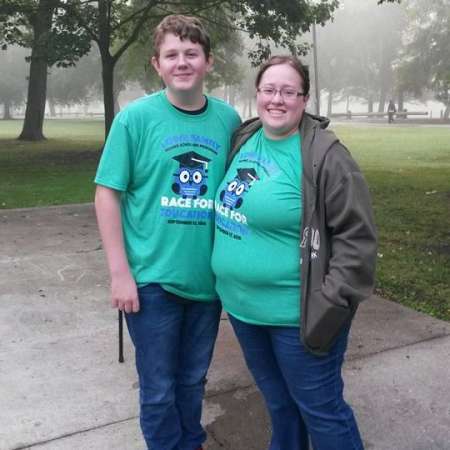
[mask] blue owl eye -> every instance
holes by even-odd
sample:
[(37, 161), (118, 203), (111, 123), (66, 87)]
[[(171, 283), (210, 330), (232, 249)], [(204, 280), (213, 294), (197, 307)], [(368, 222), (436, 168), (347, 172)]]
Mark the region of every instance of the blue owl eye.
[(202, 182), (203, 178), (202, 173), (199, 171), (195, 171), (192, 176), (194, 183), (199, 184)]
[(189, 171), (187, 170), (182, 170), (179, 175), (179, 178), (182, 183), (187, 183), (189, 181), (190, 175)]
[(236, 190), (236, 195), (239, 196), (244, 192), (245, 188), (245, 183), (244, 185), (243, 183), (239, 185)]
[(231, 192), (237, 187), (238, 183), (238, 182), (234, 180), (228, 185), (227, 189), (230, 193)]

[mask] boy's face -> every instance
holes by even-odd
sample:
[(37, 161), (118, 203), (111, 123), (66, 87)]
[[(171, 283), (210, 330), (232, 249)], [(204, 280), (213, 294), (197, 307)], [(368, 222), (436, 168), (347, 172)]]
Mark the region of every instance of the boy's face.
[(176, 35), (170, 33), (165, 35), (159, 49), (159, 58), (152, 57), (152, 64), (157, 72), (164, 82), (168, 90), (175, 94), (180, 93), (202, 94), (204, 78), (212, 65), (212, 57), (206, 58), (203, 48), (199, 43), (194, 43), (188, 39), (182, 40)]

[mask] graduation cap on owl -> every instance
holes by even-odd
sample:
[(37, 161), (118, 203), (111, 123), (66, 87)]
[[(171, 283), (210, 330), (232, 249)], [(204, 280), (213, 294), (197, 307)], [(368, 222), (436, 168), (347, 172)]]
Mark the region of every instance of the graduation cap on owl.
[(249, 185), (254, 184), (252, 183), (256, 181), (260, 178), (257, 175), (256, 170), (253, 168), (241, 168), (237, 170), (238, 177), (241, 181), (245, 181)]
[(193, 169), (197, 168), (202, 169), (207, 173), (208, 167), (208, 163), (212, 160), (199, 154), (194, 151), (190, 151), (185, 153), (178, 155), (172, 158), (179, 162), (181, 168), (186, 168)]

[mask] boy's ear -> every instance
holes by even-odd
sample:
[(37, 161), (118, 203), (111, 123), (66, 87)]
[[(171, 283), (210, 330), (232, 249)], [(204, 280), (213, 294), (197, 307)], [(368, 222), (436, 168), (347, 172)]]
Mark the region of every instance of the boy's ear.
[(155, 56), (154, 55), (151, 59), (151, 63), (154, 68), (158, 74), (159, 76), (160, 74), (160, 70), (159, 61), (157, 57)]
[(210, 54), (207, 61), (207, 72), (210, 72), (213, 68), (214, 62), (214, 58), (212, 54), (210, 52)]

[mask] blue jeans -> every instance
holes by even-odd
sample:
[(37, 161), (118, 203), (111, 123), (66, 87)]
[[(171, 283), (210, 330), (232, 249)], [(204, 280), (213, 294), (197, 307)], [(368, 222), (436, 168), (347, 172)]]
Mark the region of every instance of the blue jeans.
[(272, 421), (272, 437), (269, 450), (309, 450), (309, 437), (315, 450), (362, 450), (363, 446), (353, 412), (343, 399), (343, 382), (341, 374), (343, 359), (347, 344), (348, 330), (343, 331), (327, 356), (319, 357), (311, 354), (305, 349), (300, 340), (298, 327), (261, 326), (244, 323), (230, 315), (229, 317), (244, 354), (247, 365), (264, 397)]
[(137, 373), (139, 378), (140, 394), (140, 419), (141, 427), (147, 446), (153, 450), (197, 450), (207, 438), (201, 423), (202, 402), (204, 394), (207, 370), (211, 361), (214, 345), (217, 335), (221, 309), (220, 301), (208, 302), (190, 301), (164, 291), (159, 284), (153, 283), (138, 289), (141, 310), (137, 313), (126, 314), (127, 326), (135, 348)]

